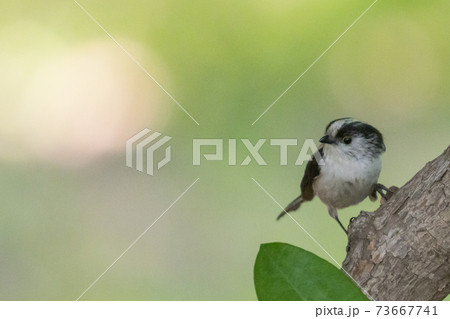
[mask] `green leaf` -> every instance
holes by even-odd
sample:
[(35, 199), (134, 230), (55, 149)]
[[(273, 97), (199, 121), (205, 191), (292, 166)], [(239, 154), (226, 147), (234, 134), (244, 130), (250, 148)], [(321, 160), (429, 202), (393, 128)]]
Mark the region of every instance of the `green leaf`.
[(259, 300), (345, 300), (349, 301), (358, 300), (369, 300), (353, 282), (340, 270), (325, 260), (317, 256), (312, 253), (291, 245), (283, 243), (269, 243), (267, 244), (262, 244), (255, 262), (254, 275), (255, 288)]

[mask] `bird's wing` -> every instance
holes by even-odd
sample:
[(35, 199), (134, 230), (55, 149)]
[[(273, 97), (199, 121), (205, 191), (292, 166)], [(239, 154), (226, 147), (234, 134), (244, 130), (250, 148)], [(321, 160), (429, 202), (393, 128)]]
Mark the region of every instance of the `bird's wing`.
[[(304, 201), (311, 201), (314, 197), (313, 182), (316, 177), (320, 174), (320, 167), (316, 159), (316, 156), (313, 155), (311, 159), (306, 166), (304, 175), (300, 185), (302, 197)], [(320, 157), (323, 157), (323, 148), (321, 148), (317, 151), (320, 155)]]
[[(312, 186), (314, 180), (320, 173), (320, 166), (319, 166), (315, 156), (313, 155), (311, 159), (306, 166), (304, 176), (302, 180), (300, 185), (301, 189), (301, 195), (295, 199), (278, 215), (277, 220), (278, 220), (282, 217), (287, 213), (297, 210), (303, 202), (312, 200), (315, 194)], [(323, 148), (320, 148), (318, 151), (321, 157), (323, 156)]]

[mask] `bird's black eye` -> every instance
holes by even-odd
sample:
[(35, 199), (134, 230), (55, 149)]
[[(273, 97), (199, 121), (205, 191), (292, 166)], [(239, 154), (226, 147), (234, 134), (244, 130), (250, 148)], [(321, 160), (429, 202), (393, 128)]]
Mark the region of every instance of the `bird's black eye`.
[(346, 144), (350, 144), (352, 142), (352, 138), (347, 136), (343, 138), (343, 142)]

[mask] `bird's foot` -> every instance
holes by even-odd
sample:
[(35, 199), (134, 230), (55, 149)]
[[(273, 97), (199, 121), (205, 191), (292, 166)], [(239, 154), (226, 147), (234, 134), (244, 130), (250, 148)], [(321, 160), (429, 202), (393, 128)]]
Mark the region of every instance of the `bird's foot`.
[(340, 221), (338, 217), (337, 216), (337, 215), (334, 217), (336, 221), (337, 221), (340, 226), (344, 231), (346, 234), (347, 235), (348, 235), (348, 231), (347, 230)]
[(390, 189), (383, 185), (378, 183), (376, 187), (376, 191), (380, 194), (381, 198), (381, 204), (383, 204), (391, 198), (399, 189), (399, 188), (395, 186), (391, 186)]

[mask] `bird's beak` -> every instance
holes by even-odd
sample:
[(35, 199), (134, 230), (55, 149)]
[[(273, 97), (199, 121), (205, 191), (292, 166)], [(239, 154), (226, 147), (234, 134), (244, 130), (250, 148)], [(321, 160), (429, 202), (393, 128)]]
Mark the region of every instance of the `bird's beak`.
[(332, 144), (335, 142), (327, 135), (324, 136), (318, 141), (325, 144)]

